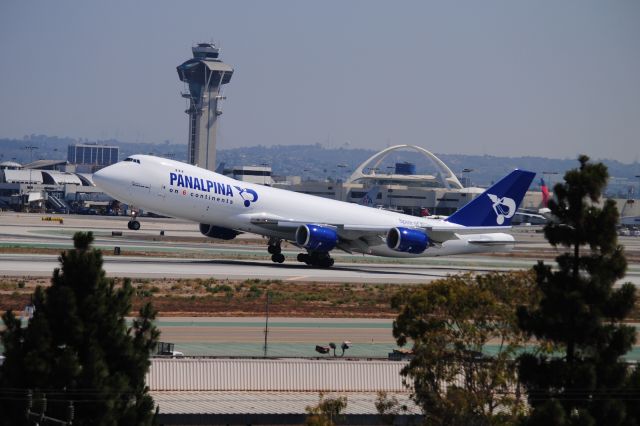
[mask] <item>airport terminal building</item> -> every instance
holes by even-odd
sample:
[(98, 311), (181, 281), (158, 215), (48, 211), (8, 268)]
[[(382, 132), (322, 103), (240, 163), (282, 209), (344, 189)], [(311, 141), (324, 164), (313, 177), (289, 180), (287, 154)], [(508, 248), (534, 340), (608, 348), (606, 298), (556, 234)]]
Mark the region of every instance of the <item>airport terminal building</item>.
[[(77, 164), (69, 161), (61, 160), (38, 160), (25, 165), (10, 161), (0, 163), (0, 209), (30, 211), (49, 211), (59, 213), (66, 213), (78, 210), (92, 204), (103, 206), (107, 205), (113, 200), (95, 186), (92, 177), (92, 172), (113, 162), (117, 162), (118, 148), (95, 145), (81, 145), (69, 145), (69, 155), (73, 154), (75, 159), (82, 162)], [(88, 160), (94, 162), (91, 164), (81, 163)]]
[[(462, 176), (458, 177), (447, 165), (434, 154), (424, 148), (412, 145), (397, 145), (378, 152), (359, 165), (345, 182), (330, 181), (303, 181), (288, 178), (286, 183), (275, 182), (273, 186), (313, 195), (349, 202), (358, 203), (373, 187), (378, 189), (373, 205), (417, 216), (426, 214), (448, 216), (483, 192), (485, 188), (465, 187), (461, 181)], [(540, 192), (529, 191), (522, 203), (522, 208), (537, 209), (541, 206), (542, 196)], [(401, 151), (409, 154), (412, 162), (395, 162), (392, 157)]]
[[(368, 205), (418, 216), (428, 215), (448, 216), (483, 192), (484, 188), (469, 186), (470, 179), (465, 175), (471, 169), (464, 169), (457, 175), (438, 157), (422, 147), (411, 145), (399, 145), (387, 148), (375, 154), (359, 165), (344, 182), (336, 179), (318, 180), (304, 180), (299, 176), (272, 176), (271, 167), (239, 165), (224, 170), (224, 174), (238, 180), (354, 203), (361, 203), (367, 194), (376, 193)], [(11, 161), (0, 162), (0, 209), (36, 211), (72, 212), (93, 207), (104, 210), (113, 200), (96, 187), (92, 179), (92, 172), (118, 161), (119, 147), (88, 144), (76, 144), (68, 146), (68, 160), (39, 160), (23, 166)], [(640, 216), (640, 204), (627, 199), (616, 199), (621, 216), (633, 217)], [(534, 212), (542, 206), (542, 193), (538, 191), (528, 191), (520, 208)], [(412, 160), (397, 162), (394, 156), (402, 152)]]

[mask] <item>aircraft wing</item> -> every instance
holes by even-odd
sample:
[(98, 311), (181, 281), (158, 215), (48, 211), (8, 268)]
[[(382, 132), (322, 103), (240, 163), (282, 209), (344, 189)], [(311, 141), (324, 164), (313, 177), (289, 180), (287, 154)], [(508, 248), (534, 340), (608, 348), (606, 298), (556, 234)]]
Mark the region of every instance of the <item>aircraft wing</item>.
[[(342, 240), (349, 241), (358, 241), (369, 244), (380, 244), (387, 233), (393, 227), (385, 225), (373, 225), (318, 223), (312, 223), (317, 225), (334, 228)], [(485, 226), (465, 227), (439, 226), (426, 226), (424, 227), (411, 227), (414, 229), (419, 229), (424, 231), (428, 235), (430, 240), (436, 243), (442, 243), (449, 240), (460, 239), (460, 235), (475, 234), (482, 234), (496, 232), (503, 232), (511, 226), (489, 227)], [(309, 224), (309, 222), (300, 220), (290, 219), (285, 219), (261, 215), (261, 216), (254, 217), (250, 220), (252, 224), (276, 231), (285, 232), (290, 232), (302, 225)], [(467, 239), (471, 242), (479, 244), (490, 242), (481, 240)], [(497, 240), (490, 240), (495, 244)]]
[[(441, 243), (450, 240), (460, 239), (460, 235), (478, 234), (482, 234), (498, 232), (502, 233), (511, 226), (491, 227), (462, 227), (440, 226), (426, 226), (424, 227), (410, 227), (413, 229), (418, 229), (424, 231), (432, 242)], [(388, 226), (373, 226), (365, 227), (357, 225), (345, 225), (337, 229), (341, 228), (352, 234), (360, 234), (364, 236), (373, 234), (386, 236), (386, 233), (392, 228)], [(471, 239), (467, 238), (468, 242), (483, 243), (482, 239)], [(491, 240), (495, 243), (497, 240)]]

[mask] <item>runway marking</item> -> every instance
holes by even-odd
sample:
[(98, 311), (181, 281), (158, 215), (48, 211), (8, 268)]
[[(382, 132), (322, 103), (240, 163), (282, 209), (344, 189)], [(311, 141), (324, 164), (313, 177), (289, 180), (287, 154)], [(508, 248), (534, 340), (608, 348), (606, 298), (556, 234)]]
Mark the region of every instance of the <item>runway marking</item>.
[(295, 281), (305, 279), (310, 277), (307, 275), (304, 276), (296, 276), (285, 279), (285, 281)]

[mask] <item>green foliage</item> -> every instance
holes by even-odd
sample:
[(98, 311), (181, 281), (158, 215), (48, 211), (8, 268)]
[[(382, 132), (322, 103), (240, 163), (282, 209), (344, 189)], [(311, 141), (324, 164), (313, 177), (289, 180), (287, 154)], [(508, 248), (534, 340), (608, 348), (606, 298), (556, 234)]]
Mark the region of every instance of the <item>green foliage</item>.
[(90, 232), (74, 234), (74, 249), (60, 254), (61, 269), (55, 269), (49, 288), (37, 287), (33, 297), (35, 313), (25, 329), (10, 310), (3, 317), (6, 328), (1, 334), (7, 360), (0, 369), (0, 424), (13, 425), (26, 424), (27, 390), (32, 390), (35, 404), (44, 394), (48, 399), (46, 416), (67, 420), (69, 402), (74, 400), (75, 416), (73, 425), (143, 425), (152, 423), (154, 405), (145, 385), (145, 375), (149, 367), (149, 355), (157, 343), (159, 333), (153, 324), (156, 313), (150, 304), (145, 305), (129, 330), (124, 319), (130, 311), (134, 289), (127, 279), (121, 288), (116, 288), (113, 281), (105, 278), (100, 251), (89, 248), (94, 238)]
[(587, 156), (580, 156), (580, 167), (566, 173), (564, 183), (557, 184), (554, 189), (556, 200), (550, 201), (549, 207), (558, 220), (545, 226), (545, 236), (552, 245), (563, 247), (568, 250), (557, 257), (558, 269), (553, 269), (541, 261), (534, 268), (538, 287), (542, 294), (541, 302), (533, 307), (519, 307), (518, 312), (519, 325), (524, 331), (539, 341), (538, 353), (523, 355), (520, 360), (520, 377), (528, 389), (529, 401), (533, 409), (529, 424), (634, 424), (640, 417), (631, 414), (638, 409), (620, 396), (624, 389), (636, 389), (640, 383), (637, 373), (630, 375), (620, 357), (630, 350), (635, 340), (635, 329), (622, 323), (635, 304), (635, 289), (629, 282), (618, 289), (612, 288), (616, 281), (624, 277), (627, 265), (623, 250), (617, 243), (616, 228), (618, 212), (612, 199), (599, 204), (601, 195), (608, 178), (607, 168), (602, 164), (591, 164)]
[(375, 404), (376, 410), (381, 417), (383, 423), (386, 424), (391, 425), (395, 424), (396, 416), (406, 414), (408, 410), (406, 405), (401, 405), (395, 396), (389, 397), (387, 393), (383, 391), (378, 392)]
[(263, 290), (255, 284), (252, 284), (248, 291), (246, 295), (246, 297), (252, 299), (256, 299), (260, 297), (263, 293)]
[(347, 397), (327, 398), (321, 391), (320, 396), (320, 400), (317, 406), (307, 406), (306, 411), (308, 415), (305, 421), (305, 425), (310, 426), (334, 426), (340, 419), (340, 415), (347, 406)]
[[(489, 424), (513, 421), (522, 413), (522, 402), (514, 391), (515, 377), (514, 353), (524, 342), (524, 337), (518, 328), (513, 306), (518, 302), (533, 303), (537, 301), (532, 274), (519, 272), (510, 274), (466, 275), (453, 276), (422, 286), (402, 290), (392, 298), (392, 307), (401, 311), (393, 324), (393, 335), (400, 346), (413, 342), (414, 357), (401, 373), (409, 379), (405, 382), (413, 391), (413, 398), (423, 410), (428, 424), (440, 425)], [(482, 353), (484, 345), (490, 342), (499, 344), (498, 353), (490, 357)]]
[(224, 284), (218, 285), (218, 284), (214, 286), (207, 286), (206, 288), (207, 292), (216, 293), (220, 292), (229, 293), (233, 293), (234, 289), (230, 285)]

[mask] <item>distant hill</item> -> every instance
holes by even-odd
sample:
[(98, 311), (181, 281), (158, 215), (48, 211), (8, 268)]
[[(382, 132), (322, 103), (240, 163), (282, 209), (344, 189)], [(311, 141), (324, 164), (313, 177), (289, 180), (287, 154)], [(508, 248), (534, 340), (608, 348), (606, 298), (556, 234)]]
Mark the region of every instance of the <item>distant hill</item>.
[[(218, 162), (225, 162), (228, 167), (239, 165), (270, 165), (275, 175), (299, 175), (309, 179), (346, 179), (356, 167), (378, 151), (363, 149), (337, 148), (326, 148), (319, 144), (312, 145), (290, 145), (258, 146), (220, 150), (218, 154)], [(175, 144), (130, 143), (114, 140), (100, 140), (92, 141), (42, 135), (32, 135), (19, 139), (0, 139), (0, 162), (13, 159), (21, 163), (28, 163), (32, 154), (34, 159), (67, 159), (67, 146), (76, 143), (94, 143), (119, 146), (121, 159), (131, 154), (142, 153), (167, 157), (182, 161), (186, 161), (186, 146)], [(538, 173), (553, 172), (558, 173), (545, 175), (548, 184), (558, 182), (566, 170), (577, 167), (576, 159), (557, 159), (538, 157), (505, 157), (456, 154), (437, 154), (458, 176), (464, 168), (473, 169), (468, 175), (474, 185), (486, 186), (515, 168), (531, 170)], [(608, 189), (609, 195), (626, 196), (630, 188), (637, 190), (639, 182), (635, 176), (640, 175), (640, 163), (624, 164), (614, 160), (602, 160), (608, 167), (612, 178)], [(416, 164), (418, 172), (434, 173), (433, 167), (412, 152), (404, 151), (393, 156), (385, 163), (380, 165), (377, 173), (388, 173), (392, 171), (394, 163), (408, 161)], [(24, 147), (33, 146), (38, 147), (32, 152)], [(534, 188), (539, 184), (537, 179)]]

